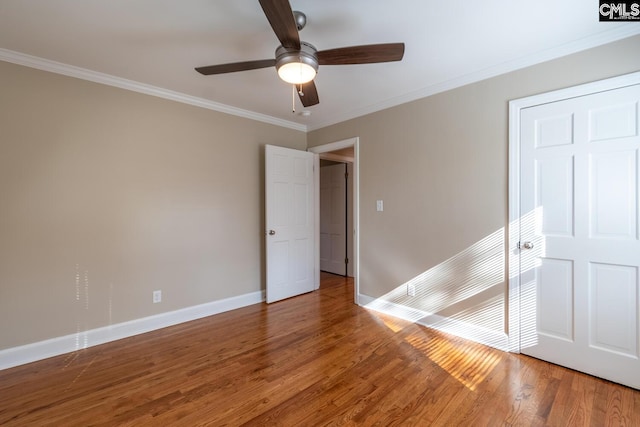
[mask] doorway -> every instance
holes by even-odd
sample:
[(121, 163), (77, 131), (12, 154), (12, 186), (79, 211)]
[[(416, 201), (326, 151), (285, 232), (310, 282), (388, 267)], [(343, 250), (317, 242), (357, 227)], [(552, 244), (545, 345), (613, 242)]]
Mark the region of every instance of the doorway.
[(345, 276), (353, 277), (353, 270), (350, 264), (353, 259), (353, 238), (352, 227), (353, 213), (351, 195), (353, 191), (352, 180), (352, 162), (341, 162), (323, 159), (321, 155), (320, 165), (320, 271)]
[[(357, 137), (310, 148), (308, 151), (316, 154), (316, 186), (318, 197), (316, 221), (316, 236), (320, 236), (321, 231), (320, 226), (320, 161), (323, 160), (347, 164), (351, 183), (347, 188), (352, 190), (346, 195), (351, 206), (351, 219), (347, 218), (347, 245), (346, 250), (349, 260), (347, 264), (347, 276), (354, 278), (354, 302), (358, 303), (359, 290), (358, 271), (359, 264), (358, 249), (359, 236), (358, 219), (359, 196), (358, 177), (358, 164), (359, 142)], [(320, 283), (320, 263), (321, 251), (319, 239), (316, 250), (316, 261), (317, 287)]]

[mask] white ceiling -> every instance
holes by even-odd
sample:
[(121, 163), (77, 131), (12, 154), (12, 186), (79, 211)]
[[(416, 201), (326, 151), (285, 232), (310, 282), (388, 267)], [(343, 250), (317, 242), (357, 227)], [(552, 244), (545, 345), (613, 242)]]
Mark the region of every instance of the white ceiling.
[(404, 41), (406, 45), (404, 61), (394, 63), (338, 66), (321, 66), (316, 81), (321, 104), (309, 108), (310, 116), (300, 114), (304, 109), (296, 98), (296, 114), (291, 111), (292, 96), (291, 87), (278, 79), (275, 69), (269, 68), (223, 75), (201, 76), (193, 67), (230, 62), (273, 58), (278, 42), (256, 0), (0, 0), (0, 59), (116, 85), (304, 130), (311, 130), (468, 83), (601, 44), (640, 33), (640, 25), (630, 22), (598, 23), (598, 2), (581, 0), (452, 0), (446, 1), (424, 0), (385, 1), (379, 0), (291, 0), (292, 8), (306, 13), (308, 22), (300, 37), (320, 50), (353, 45)]

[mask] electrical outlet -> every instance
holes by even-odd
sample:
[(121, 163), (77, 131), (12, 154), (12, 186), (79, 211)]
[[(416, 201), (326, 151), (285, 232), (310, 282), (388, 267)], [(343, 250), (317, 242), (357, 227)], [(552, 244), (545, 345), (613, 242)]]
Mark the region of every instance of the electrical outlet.
[(413, 297), (416, 295), (416, 291), (415, 286), (414, 284), (408, 284), (407, 287), (407, 296), (409, 296)]
[(154, 291), (153, 292), (153, 303), (160, 303), (162, 300), (162, 291), (160, 290), (156, 290)]

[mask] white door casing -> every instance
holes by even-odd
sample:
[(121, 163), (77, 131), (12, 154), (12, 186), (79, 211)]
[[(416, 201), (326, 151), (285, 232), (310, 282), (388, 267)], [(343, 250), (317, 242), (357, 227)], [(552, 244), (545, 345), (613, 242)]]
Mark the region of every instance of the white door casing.
[(346, 250), (347, 242), (346, 229), (347, 217), (346, 194), (346, 164), (337, 164), (320, 168), (320, 270), (341, 275), (346, 275)]
[[(511, 163), (510, 202), (511, 219), (510, 238), (510, 337), (513, 350), (640, 389), (640, 308), (639, 275), (640, 265), (639, 202), (638, 198), (640, 151), (640, 72), (614, 81), (606, 81), (532, 99), (516, 101), (511, 105), (512, 154)], [(629, 77), (638, 80), (635, 86), (629, 86)], [(519, 206), (514, 207), (514, 195), (518, 196)], [(518, 241), (529, 248), (516, 248)]]
[(348, 175), (347, 182), (347, 256), (348, 260), (347, 267), (347, 276), (354, 277), (354, 266), (356, 263), (356, 259), (354, 251), (355, 232), (354, 219), (354, 202), (355, 198), (354, 173), (354, 163), (352, 162), (347, 163), (347, 171)]
[(314, 290), (314, 259), (315, 241), (314, 224), (315, 206), (314, 183), (314, 157), (312, 153), (268, 145), (265, 148), (265, 188), (266, 260), (266, 300), (270, 303)]

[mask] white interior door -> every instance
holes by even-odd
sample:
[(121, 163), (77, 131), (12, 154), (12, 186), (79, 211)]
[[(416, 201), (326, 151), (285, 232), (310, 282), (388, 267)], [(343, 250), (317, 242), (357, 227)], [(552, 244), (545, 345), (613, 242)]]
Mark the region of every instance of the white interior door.
[(639, 124), (640, 84), (527, 108), (521, 110), (521, 185), (520, 272), (521, 352), (526, 354), (636, 388), (640, 388), (640, 314), (639, 271), (640, 265), (639, 202), (638, 198), (640, 150)]
[(265, 149), (265, 181), (266, 267), (266, 300), (270, 303), (314, 290), (314, 206), (313, 153), (268, 145)]
[(347, 275), (346, 252), (347, 243), (346, 228), (347, 219), (346, 198), (346, 164), (338, 164), (322, 167), (320, 171), (320, 270), (341, 275)]

